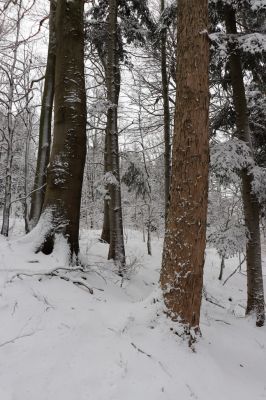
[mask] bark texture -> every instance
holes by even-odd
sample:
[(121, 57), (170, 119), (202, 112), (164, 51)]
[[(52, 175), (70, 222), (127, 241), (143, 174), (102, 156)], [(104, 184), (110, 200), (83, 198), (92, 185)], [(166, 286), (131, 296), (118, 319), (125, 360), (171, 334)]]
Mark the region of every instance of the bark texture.
[(39, 143), (33, 193), (31, 197), (31, 203), (29, 229), (30, 230), (38, 223), (41, 213), (45, 196), (45, 192), (47, 168), (50, 156), (51, 138), (51, 129), (54, 94), (55, 71), (56, 55), (56, 38), (55, 29), (56, 7), (56, 0), (50, 0), (49, 34), (49, 39), (47, 60), (43, 93), (42, 100), (39, 133)]
[(83, 14), (84, 0), (69, 1), (65, 0), (58, 0), (56, 12), (56, 38), (57, 42), (56, 51), (55, 96), (54, 136), (47, 178), (47, 185), (44, 203), (44, 213), (52, 214), (52, 220), (53, 230), (44, 243), (43, 251), (48, 254), (53, 248), (54, 233), (61, 233), (66, 237), (70, 246), (71, 254), (78, 254), (79, 248), (78, 236), (82, 182), (86, 153), (86, 105), (84, 71), (84, 45)]
[(208, 71), (209, 57), (207, 29), (208, 25), (208, 0), (178, 0), (177, 35), (177, 88), (175, 124), (173, 142), (172, 167), (172, 174), (169, 205), (166, 228), (161, 275), (160, 280), (168, 315), (175, 321), (181, 322), (184, 327), (184, 333), (198, 332), (203, 280), (204, 255), (206, 238), (206, 228), (208, 185), (209, 146), (208, 141), (208, 109), (209, 105), (208, 82)]
[(117, 14), (118, 0), (109, 0), (108, 33), (107, 68), (106, 73), (108, 109), (106, 134), (107, 154), (106, 167), (108, 183), (110, 237), (110, 242), (108, 259), (113, 259), (117, 264), (119, 268), (119, 272), (122, 276), (125, 265), (125, 255), (122, 218), (121, 193), (120, 177), (118, 133), (117, 120), (117, 113), (120, 88), (120, 73), (117, 43)]
[[(260, 225), (259, 221), (260, 213), (260, 208), (258, 200), (256, 196), (252, 191), (252, 183), (253, 177), (246, 168), (241, 171), (242, 189), (242, 193), (244, 212), (245, 224), (249, 233), (246, 250), (247, 276), (247, 293), (248, 295), (246, 313), (249, 314), (255, 313), (257, 326), (263, 326), (265, 319), (264, 296), (261, 255)], [(236, 114), (236, 134), (238, 138), (246, 143), (250, 149), (250, 155), (253, 156), (253, 151), (249, 125), (248, 112), (240, 53), (237, 47), (231, 42), (229, 45), (229, 57), (230, 75), (233, 92), (233, 101)], [(225, 9), (226, 33), (236, 35), (237, 33), (235, 12), (229, 5)]]

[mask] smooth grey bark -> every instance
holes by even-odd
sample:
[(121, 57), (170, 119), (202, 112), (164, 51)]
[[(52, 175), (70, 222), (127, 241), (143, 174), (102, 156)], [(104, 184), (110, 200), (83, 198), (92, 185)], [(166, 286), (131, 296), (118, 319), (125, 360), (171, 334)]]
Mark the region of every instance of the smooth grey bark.
[[(248, 294), (246, 314), (256, 314), (256, 326), (263, 326), (265, 321), (265, 316), (264, 295), (262, 269), (261, 254), (260, 225), (260, 208), (258, 200), (252, 189), (252, 184), (253, 176), (246, 168), (241, 171), (242, 193), (245, 223), (249, 233), (246, 249), (247, 277), (247, 296)], [(253, 150), (249, 124), (248, 112), (240, 53), (238, 48), (231, 41), (229, 44), (229, 62), (231, 83), (233, 91), (233, 100), (236, 116), (236, 136), (250, 147), (250, 156), (253, 157)], [(225, 6), (225, 16), (226, 30), (227, 34), (237, 35), (236, 18), (234, 9), (229, 6)]]
[(83, 176), (86, 154), (86, 100), (84, 70), (84, 23), (83, 19), (84, 5), (84, 0), (57, 0), (56, 15), (56, 39), (57, 43), (56, 50), (54, 122), (54, 135), (50, 160), (47, 177), (47, 186), (42, 214), (44, 218), (50, 218), (51, 222), (50, 230), (42, 247), (44, 253), (52, 253), (55, 234), (61, 234), (67, 239), (70, 249), (70, 253), (75, 258), (79, 252), (79, 226), (81, 195)]
[(51, 138), (51, 132), (52, 116), (54, 95), (55, 77), (56, 49), (55, 16), (56, 18), (56, 0), (50, 0), (49, 32), (49, 39), (47, 60), (41, 109), (39, 133), (39, 143), (33, 193), (31, 197), (31, 206), (29, 218), (29, 224), (28, 229), (30, 230), (38, 223), (41, 213), (45, 196), (47, 173), (47, 168), (50, 156)]

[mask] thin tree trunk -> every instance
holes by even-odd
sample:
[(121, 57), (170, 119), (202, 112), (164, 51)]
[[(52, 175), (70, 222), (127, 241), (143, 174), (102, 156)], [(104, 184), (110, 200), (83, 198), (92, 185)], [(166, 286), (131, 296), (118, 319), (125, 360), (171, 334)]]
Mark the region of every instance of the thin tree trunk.
[[(102, 232), (101, 236), (101, 240), (109, 244), (110, 244), (110, 224), (109, 205), (109, 193), (107, 193), (104, 200), (104, 218)], [(107, 147), (107, 141), (108, 137), (107, 135), (107, 131), (106, 129), (105, 139), (104, 158), (104, 173), (108, 172), (107, 171), (107, 156), (108, 158), (107, 152), (108, 154)]]
[[(163, 27), (161, 35), (161, 66), (162, 88), (163, 99), (164, 121), (164, 164), (165, 186), (165, 221), (167, 217), (167, 213), (169, 198), (170, 183), (171, 157), (170, 131), (170, 121), (169, 98), (169, 94), (167, 64), (166, 45), (167, 29)], [(161, 0), (161, 12), (162, 14), (165, 8), (165, 4), (164, 0)]]
[(12, 167), (13, 161), (12, 150), (12, 146), (8, 142), (7, 159), (6, 163), (5, 190), (4, 199), (3, 218), (1, 231), (1, 235), (8, 236), (9, 230), (9, 221), (11, 205), (11, 200), (12, 178)]
[(49, 39), (47, 60), (43, 93), (42, 100), (39, 133), (39, 143), (35, 176), (33, 191), (34, 189), (31, 199), (31, 206), (29, 220), (30, 218), (29, 229), (31, 229), (38, 223), (41, 213), (44, 201), (46, 181), (47, 168), (50, 156), (51, 136), (52, 113), (53, 109), (54, 89), (55, 74), (56, 52), (55, 18), (56, 12), (56, 0), (50, 0), (49, 34)]
[[(243, 204), (245, 223), (249, 233), (246, 250), (247, 276), (247, 293), (248, 295), (246, 313), (249, 314), (255, 313), (256, 317), (256, 326), (263, 326), (265, 319), (264, 296), (261, 255), (260, 226), (259, 222), (260, 210), (258, 199), (252, 190), (252, 183), (253, 177), (246, 168), (241, 171)], [(250, 149), (250, 155), (253, 156), (253, 150), (249, 127), (248, 112), (240, 53), (238, 49), (233, 44), (229, 44), (229, 56), (230, 74), (233, 91), (233, 99), (236, 115), (236, 126), (237, 130), (236, 134), (238, 138), (246, 143)], [(231, 6), (225, 6), (225, 21), (227, 34), (237, 35), (237, 31), (235, 12)]]
[(220, 267), (220, 271), (218, 279), (221, 280), (222, 280), (223, 276), (223, 274), (225, 266), (225, 257), (223, 256), (222, 255)]
[(147, 233), (147, 249), (148, 255), (152, 256), (151, 241), (151, 229), (150, 212), (150, 206), (148, 206), (148, 216)]
[(15, 128), (14, 125), (14, 120), (12, 112), (13, 107), (14, 103), (15, 77), (15, 73), (18, 57), (19, 38), (21, 27), (22, 0), (20, 0), (18, 4), (17, 20), (16, 27), (16, 36), (14, 46), (13, 60), (10, 71), (9, 76), (9, 83), (7, 111), (7, 128), (8, 132), (7, 143), (7, 156), (5, 176), (5, 192), (4, 197), (3, 218), (2, 223), (1, 234), (8, 237), (9, 229), (9, 222), (11, 207), (12, 176), (13, 156), (13, 141)]
[(209, 105), (208, 82), (208, 69), (209, 59), (207, 30), (208, 24), (208, 0), (178, 0), (177, 39), (177, 86), (175, 123), (173, 145), (172, 172), (169, 207), (166, 228), (161, 275), (160, 280), (168, 315), (174, 320), (183, 324), (184, 333), (189, 335), (193, 340), (193, 334), (199, 332), (199, 323), (203, 281), (204, 251), (205, 251), (208, 186), (209, 145), (208, 140), (208, 109)]
[(43, 211), (44, 219), (47, 214), (52, 218), (52, 229), (43, 246), (43, 250), (46, 254), (51, 252), (53, 248), (54, 234), (60, 232), (68, 241), (72, 255), (78, 255), (79, 245), (78, 241), (81, 193), (84, 167), (86, 155), (86, 102), (84, 72), (84, 28), (83, 20), (84, 0), (71, 1), (65, 0), (58, 0), (56, 12), (56, 38), (57, 42), (56, 53), (55, 88), (55, 99), (54, 136), (50, 161), (47, 177), (47, 183)]
[(123, 233), (121, 194), (119, 155), (117, 116), (118, 101), (120, 88), (120, 73), (117, 46), (117, 9), (118, 5), (117, 0), (109, 0), (108, 33), (107, 68), (107, 74), (106, 78), (107, 84), (107, 98), (109, 105), (107, 117), (107, 127), (106, 131), (107, 137), (107, 171), (111, 177), (111, 181), (108, 185), (108, 189), (110, 197), (109, 204), (110, 242), (108, 259), (113, 259), (118, 266), (120, 275), (123, 275), (123, 271), (125, 267), (125, 253)]

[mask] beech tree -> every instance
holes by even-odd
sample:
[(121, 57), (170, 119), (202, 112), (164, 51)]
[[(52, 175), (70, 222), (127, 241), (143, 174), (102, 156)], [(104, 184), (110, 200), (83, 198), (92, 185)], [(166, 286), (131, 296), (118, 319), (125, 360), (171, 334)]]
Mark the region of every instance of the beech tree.
[(84, 73), (84, 35), (83, 14), (84, 4), (83, 0), (75, 0), (70, 2), (66, 0), (58, 0), (56, 10), (56, 38), (57, 42), (56, 51), (54, 125), (54, 135), (50, 160), (47, 177), (47, 184), (42, 215), (41, 223), (48, 219), (48, 230), (42, 247), (43, 253), (50, 253), (53, 249), (55, 233), (61, 234), (66, 238), (70, 247), (70, 251), (73, 256), (77, 256), (79, 251), (79, 244), (78, 240), (81, 194), (84, 166), (86, 154), (86, 103)]
[(207, 208), (208, 180), (208, 107), (209, 103), (208, 84), (208, 66), (209, 62), (207, 29), (208, 25), (208, 0), (179, 0), (177, 15), (177, 74), (176, 111), (173, 144), (172, 169), (172, 175), (169, 206), (166, 227), (161, 275), (160, 280), (167, 313), (173, 320), (183, 323), (183, 333), (192, 337), (199, 331), (199, 324), (203, 277)]

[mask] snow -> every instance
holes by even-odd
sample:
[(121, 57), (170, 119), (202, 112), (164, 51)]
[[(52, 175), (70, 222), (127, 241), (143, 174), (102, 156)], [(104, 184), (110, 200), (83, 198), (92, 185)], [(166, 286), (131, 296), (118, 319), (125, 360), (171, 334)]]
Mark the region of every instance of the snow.
[[(151, 400), (187, 400), (191, 399), (210, 400), (253, 400), (266, 399), (266, 328), (256, 328), (253, 318), (244, 318), (246, 283), (245, 272), (237, 273), (223, 286), (218, 280), (220, 261), (214, 249), (208, 249), (205, 272), (205, 296), (219, 306), (203, 299), (201, 323), (202, 335), (194, 354), (182, 339), (171, 332), (172, 323), (164, 315), (158, 280), (161, 260), (162, 240), (153, 236), (153, 257), (146, 255), (146, 244), (142, 242), (140, 232), (127, 231), (127, 252), (130, 269), (128, 278), (121, 282), (112, 262), (106, 262), (108, 246), (98, 241), (101, 232), (82, 230), (81, 235), (82, 260), (86, 264), (85, 273), (60, 271), (60, 277), (69, 277), (69, 281), (55, 277), (35, 275), (51, 271), (59, 267), (68, 269), (65, 244), (59, 237), (53, 255), (33, 254), (31, 242), (15, 235), (10, 239), (0, 237), (0, 318), (1, 322), (0, 341), (0, 400), (7, 400)], [(226, 260), (225, 279), (237, 265), (238, 259)], [(93, 295), (84, 287), (75, 285), (70, 281), (82, 280), (95, 291)], [(15, 225), (14, 232), (20, 232), (20, 225)], [(28, 274), (15, 277), (20, 271)]]

